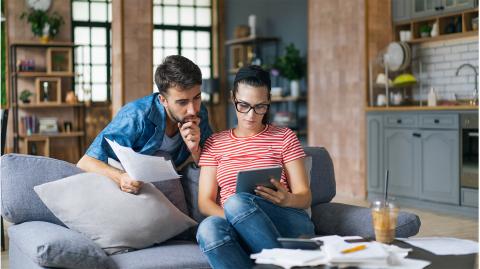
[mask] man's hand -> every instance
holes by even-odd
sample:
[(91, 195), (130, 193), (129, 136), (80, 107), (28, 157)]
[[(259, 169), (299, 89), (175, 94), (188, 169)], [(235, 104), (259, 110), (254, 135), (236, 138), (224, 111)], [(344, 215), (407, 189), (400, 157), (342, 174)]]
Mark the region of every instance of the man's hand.
[(134, 194), (138, 194), (140, 190), (143, 185), (143, 183), (144, 182), (131, 179), (130, 176), (126, 173), (124, 173), (120, 175), (119, 182), (120, 188), (122, 191)]
[(277, 190), (276, 191), (271, 189), (267, 187), (259, 186), (255, 189), (255, 193), (260, 196), (268, 200), (277, 205), (287, 207), (289, 204), (290, 199), (292, 194), (278, 181), (274, 179), (270, 179), (270, 182), (275, 186)]
[(187, 147), (192, 154), (197, 154), (199, 151), (199, 146), (201, 135), (199, 124), (200, 122), (200, 118), (196, 117), (192, 119), (187, 119), (185, 123), (181, 124), (182, 123), (178, 123), (178, 127), (181, 135)]

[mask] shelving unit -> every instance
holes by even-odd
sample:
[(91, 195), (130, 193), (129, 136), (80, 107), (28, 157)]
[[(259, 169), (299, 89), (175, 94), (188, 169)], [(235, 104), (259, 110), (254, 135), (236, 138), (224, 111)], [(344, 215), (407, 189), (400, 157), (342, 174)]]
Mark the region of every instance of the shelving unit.
[[(279, 48), (280, 38), (274, 37), (246, 37), (228, 40), (225, 43), (229, 50), (229, 61), (230, 63), (228, 73), (231, 77), (242, 67), (251, 64), (257, 58), (261, 59), (262, 64), (272, 64), (270, 57), (274, 59), (279, 56)], [(276, 112), (285, 113), (285, 115), (278, 115), (290, 118), (291, 122), (285, 124), (295, 132), (300, 139), (306, 141), (307, 130), (306, 125), (306, 119), (304, 124), (300, 124), (302, 120), (299, 113), (300, 107), (306, 105), (307, 97), (303, 96), (296, 97), (290, 96), (272, 96), (270, 112), (270, 120), (273, 122)], [(267, 52), (272, 53), (271, 47), (273, 47), (273, 55), (266, 56)], [(272, 81), (273, 85), (278, 84), (278, 81)]]
[[(21, 153), (48, 156), (54, 152), (50, 147), (59, 139), (75, 139), (77, 142), (67, 142), (76, 145), (72, 150), (75, 159), (65, 160), (72, 162), (83, 155), (85, 144), (85, 103), (65, 103), (65, 97), (68, 91), (73, 90), (74, 81), (73, 64), (73, 49), (75, 45), (70, 42), (51, 42), (47, 43), (27, 42), (16, 42), (9, 45), (10, 85), (13, 128), (13, 151)], [(37, 132), (30, 133), (22, 132), (24, 128), (20, 128), (22, 123), (21, 115), (39, 119), (43, 117), (54, 118), (56, 121), (58, 132), (41, 133)], [(21, 72), (17, 65), (17, 59), (28, 49), (34, 50), (35, 54), (28, 56), (42, 59), (40, 64), (34, 66), (31, 70)], [(19, 90), (27, 90), (35, 94), (30, 103), (24, 103), (19, 100)], [(31, 128), (36, 131), (37, 127), (34, 120)], [(50, 95), (51, 91), (54, 96), (45, 96), (44, 94)], [(69, 127), (65, 130), (64, 125)], [(58, 119), (63, 119), (63, 123)]]
[[(411, 30), (412, 39), (405, 42), (414, 43), (429, 42), (473, 36), (478, 36), (478, 28), (474, 30), (472, 24), (472, 18), (478, 18), (478, 8), (476, 8), (460, 12), (454, 13), (446, 15), (436, 16), (414, 20), (399, 23), (394, 25), (393, 29), (394, 33), (394, 37), (396, 41), (400, 41), (400, 31)], [(439, 32), (438, 36), (432, 37), (421, 37), (420, 32), (420, 28), (424, 25), (429, 25), (430, 27), (435, 23), (437, 23), (439, 27)], [(453, 22), (461, 23), (461, 31), (457, 31), (457, 25)]]

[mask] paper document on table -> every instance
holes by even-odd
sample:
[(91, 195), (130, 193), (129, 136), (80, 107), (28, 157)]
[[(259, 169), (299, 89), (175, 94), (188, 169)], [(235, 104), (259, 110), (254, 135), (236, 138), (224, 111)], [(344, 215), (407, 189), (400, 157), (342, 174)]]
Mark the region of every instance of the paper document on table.
[(467, 240), (454, 238), (444, 237), (419, 237), (417, 238), (397, 238), (397, 239), (407, 243), (414, 246), (418, 247), (431, 252), (436, 255), (463, 255), (477, 253), (479, 249), (478, 242)]
[(171, 161), (166, 160), (162, 157), (145, 155), (135, 152), (132, 148), (121, 146), (116, 142), (105, 138), (120, 161), (121, 164), (130, 177), (136, 180), (147, 182), (154, 182), (180, 178)]
[(318, 250), (310, 250), (288, 249), (283, 249), (276, 248), (272, 249), (264, 249), (259, 253), (250, 255), (251, 259), (255, 259), (257, 264), (272, 264), (286, 268), (290, 268), (294, 266), (314, 266), (328, 263), (327, 262), (326, 257), (322, 251)]

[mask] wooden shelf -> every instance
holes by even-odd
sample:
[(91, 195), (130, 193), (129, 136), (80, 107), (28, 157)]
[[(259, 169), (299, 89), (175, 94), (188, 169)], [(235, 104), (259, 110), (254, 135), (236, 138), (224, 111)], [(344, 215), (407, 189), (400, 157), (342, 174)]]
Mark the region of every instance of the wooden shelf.
[(457, 106), (451, 105), (453, 106), (437, 106), (433, 107), (423, 106), (401, 106), (379, 107), (366, 107), (365, 111), (420, 111), (426, 111), (430, 110), (434, 111), (441, 110), (478, 110), (479, 106), (475, 106), (461, 105)]
[[(412, 20), (400, 22), (394, 25), (393, 30), (395, 40), (400, 42), (399, 33), (401, 31), (410, 30), (412, 39), (404, 42), (412, 44), (431, 42), (468, 37), (478, 36), (478, 30), (472, 30), (471, 20), (473, 17), (478, 16), (478, 8), (474, 9), (471, 9), (460, 12), (452, 13), (444, 15), (434, 16)], [(420, 27), (423, 25), (432, 25), (433, 23), (437, 23), (439, 30), (439, 35), (434, 37), (420, 37)], [(448, 22), (456, 17), (461, 19), (462, 31), (454, 33), (445, 33), (445, 27)]]
[(56, 103), (35, 103), (31, 104), (19, 104), (18, 107), (22, 109), (27, 109), (46, 108), (64, 108), (77, 107), (81, 107), (85, 105), (84, 103), (77, 103), (73, 104), (63, 103), (58, 104)]
[(75, 75), (76, 74), (72, 72), (70, 73), (55, 74), (44, 72), (14, 72), (13, 71), (12, 76), (25, 77), (33, 77), (31, 78), (40, 77), (74, 77)]
[(47, 134), (35, 134), (29, 135), (21, 134), (17, 135), (21, 138), (37, 139), (48, 138), (62, 138), (75, 137), (79, 137), (84, 136), (84, 132), (80, 131), (75, 131), (71, 132), (63, 132)]
[(244, 37), (246, 38), (242, 38), (227, 40), (224, 45), (231, 46), (229, 45), (244, 44), (263, 43), (270, 42), (274, 42), (279, 41), (279, 38), (273, 37)]
[(304, 96), (300, 96), (298, 97), (290, 96), (280, 97), (272, 96), (271, 102), (282, 102), (299, 101), (305, 101), (308, 99)]
[(76, 46), (74, 43), (70, 42), (58, 42), (56, 41), (44, 43), (39, 42), (25, 41), (21, 41), (17, 42), (14, 42), (10, 44), (10, 46), (23, 47), (72, 47)]

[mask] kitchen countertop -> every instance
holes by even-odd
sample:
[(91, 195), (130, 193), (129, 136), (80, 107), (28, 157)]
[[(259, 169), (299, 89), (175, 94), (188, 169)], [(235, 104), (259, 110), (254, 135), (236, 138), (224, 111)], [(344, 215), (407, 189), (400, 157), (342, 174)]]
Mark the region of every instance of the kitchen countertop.
[(371, 107), (369, 106), (365, 108), (366, 112), (377, 111), (379, 112), (384, 111), (448, 111), (453, 110), (451, 111), (458, 110), (478, 110), (479, 108), (478, 106), (462, 105), (451, 105), (449, 106), (437, 106), (433, 107), (423, 106), (401, 106), (379, 107)]

